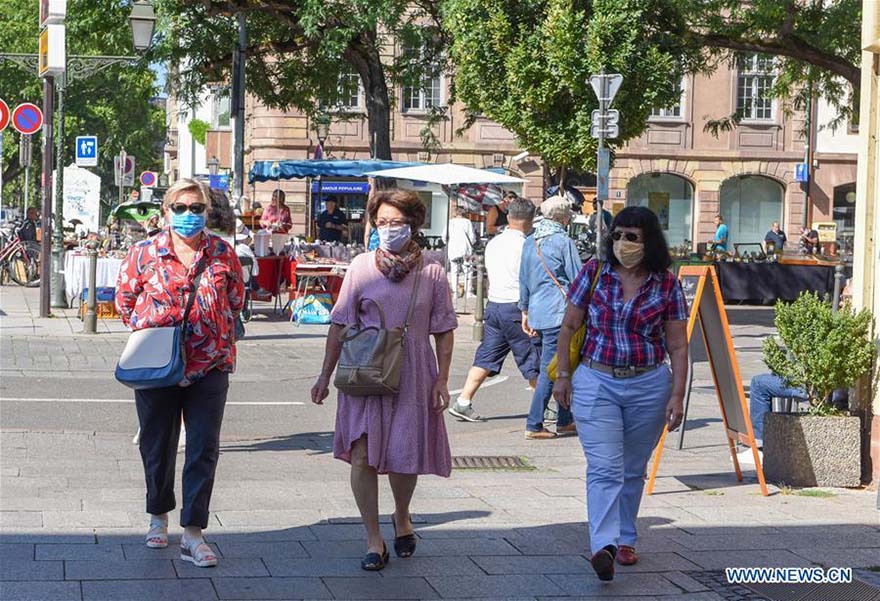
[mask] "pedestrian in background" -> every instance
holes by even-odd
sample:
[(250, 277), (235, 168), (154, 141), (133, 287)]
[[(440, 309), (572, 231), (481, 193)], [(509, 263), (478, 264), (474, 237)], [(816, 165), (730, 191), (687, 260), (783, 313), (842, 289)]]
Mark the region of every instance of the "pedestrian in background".
[[(672, 431), (681, 423), (687, 366), (686, 301), (678, 280), (670, 270), (671, 257), (657, 216), (645, 207), (627, 207), (614, 218), (605, 251), (608, 262), (601, 264), (594, 260), (585, 265), (571, 286), (568, 305), (558, 340), (559, 348), (568, 349), (572, 337), (586, 319), (587, 332), (581, 365), (569, 366), (569, 352), (558, 354), (558, 376), (552, 393), (561, 406), (571, 406), (587, 462), (587, 494), (592, 566), (601, 580), (613, 580), (615, 559), (624, 566), (638, 562), (635, 547), (637, 540), (636, 520), (644, 484), (647, 463), (665, 425)], [(669, 355), (672, 369), (664, 362)]]
[(188, 434), (183, 472), (183, 503), (179, 521), (184, 530), (181, 540), (180, 558), (201, 568), (216, 565), (216, 555), (203, 539), (202, 531), (208, 524), (209, 506), (219, 452), (219, 437), (228, 388), (228, 378), (235, 364), (234, 322), (242, 308), (243, 292), (241, 266), (230, 244), (206, 231), (207, 215), (211, 205), (209, 192), (203, 184), (191, 179), (181, 179), (168, 189), (163, 202), (166, 223), (171, 225), (155, 236), (133, 246), (122, 265), (116, 289), (116, 307), (124, 323), (133, 330), (177, 325), (181, 322), (191, 293), (197, 295), (186, 324), (185, 377), (177, 386), (135, 391), (135, 399), (141, 433), (139, 447), (144, 467), (147, 491), (146, 508), (151, 517), (145, 544), (151, 548), (163, 548), (168, 546), (168, 512), (175, 508), (174, 484), (176, 452), (182, 417)]
[(520, 197), (514, 192), (508, 190), (497, 205), (490, 207), (487, 213), (486, 220), (486, 233), (490, 238), (502, 232), (509, 225), (509, 205)]
[(463, 286), (470, 292), (470, 281), (465, 272), (464, 266), (466, 257), (472, 254), (476, 238), (473, 224), (467, 217), (467, 212), (463, 207), (455, 206), (455, 216), (449, 222), (448, 228), (444, 228), (443, 239), (447, 241), (447, 257), (450, 264), (450, 283), (454, 291), (458, 292), (460, 278), (464, 274), (466, 279)]
[(288, 233), (292, 225), (292, 221), (290, 211), (286, 204), (286, 195), (280, 188), (273, 191), (270, 206), (263, 208), (260, 223), (261, 227), (273, 233)]
[[(392, 521), (395, 531), (394, 549), (398, 557), (410, 557), (417, 549), (409, 506), (420, 474), (432, 474), (448, 478), (451, 472), (451, 458), (443, 414), (449, 403), (448, 380), (453, 348), (453, 333), (457, 322), (444, 269), (439, 265), (423, 261), (421, 249), (412, 239), (425, 222), (426, 208), (416, 193), (402, 190), (377, 191), (366, 208), (380, 239), (378, 250), (356, 256), (345, 276), (339, 297), (332, 311), (322, 371), (311, 391), (312, 402), (321, 405), (329, 393), (329, 384), (342, 350), (341, 334), (346, 326), (383, 327), (380, 309), (384, 310), (384, 328), (402, 327), (406, 323), (410, 300), (414, 298), (413, 317), (405, 334), (404, 354), (398, 394), (385, 396), (355, 396), (339, 392), (334, 440), (334, 456), (351, 464), (351, 485), (367, 534), (367, 553), (361, 562), (363, 570), (382, 570), (390, 558), (380, 530), (378, 502), (378, 474), (388, 474), (395, 505)], [(430, 344), (432, 334), (435, 342), (436, 357)]]
[(567, 228), (571, 220), (570, 202), (562, 196), (554, 196), (542, 203), (540, 208), (544, 219), (537, 225), (533, 234), (525, 240), (519, 274), (520, 306), (522, 313), (522, 328), (527, 335), (539, 337), (541, 350), (540, 361), (540, 371), (526, 424), (525, 435), (526, 439), (550, 439), (560, 435), (568, 435), (576, 432), (570, 408), (559, 406), (557, 412), (555, 433), (544, 428), (544, 415), (551, 397), (553, 385), (547, 374), (547, 367), (557, 351), (557, 341), (566, 307), (567, 291), (581, 269), (582, 265), (575, 242), (568, 236)]
[(721, 214), (717, 214), (714, 219), (714, 223), (716, 227), (716, 231), (711, 243), (713, 250), (721, 252), (727, 252), (729, 247), (729, 228), (724, 222), (723, 216)]
[(450, 414), (463, 421), (476, 422), (483, 419), (474, 409), (472, 403), (473, 397), (487, 377), (500, 373), (507, 355), (512, 352), (520, 372), (534, 390), (540, 370), (540, 350), (534, 340), (523, 331), (522, 314), (519, 307), (520, 295), (520, 263), (527, 234), (531, 232), (536, 207), (527, 199), (518, 198), (509, 204), (508, 212), (509, 226), (500, 234), (491, 239), (485, 249), (485, 266), (489, 282), (488, 301), (485, 311), (483, 340), (478, 348), (461, 393), (449, 410)]

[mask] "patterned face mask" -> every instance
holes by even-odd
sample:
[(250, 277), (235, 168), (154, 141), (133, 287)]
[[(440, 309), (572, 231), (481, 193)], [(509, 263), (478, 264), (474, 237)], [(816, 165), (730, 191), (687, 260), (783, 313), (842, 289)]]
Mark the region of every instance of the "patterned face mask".
[(400, 226), (390, 226), (377, 228), (380, 242), (380, 247), (389, 252), (396, 253), (402, 249), (411, 238), (411, 228), (409, 224), (405, 224)]

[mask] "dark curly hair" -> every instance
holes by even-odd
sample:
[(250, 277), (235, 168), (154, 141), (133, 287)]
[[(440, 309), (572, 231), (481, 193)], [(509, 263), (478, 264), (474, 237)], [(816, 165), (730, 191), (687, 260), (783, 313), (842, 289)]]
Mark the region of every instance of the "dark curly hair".
[(366, 208), (371, 224), (375, 227), (378, 211), (382, 204), (388, 204), (396, 208), (404, 214), (414, 234), (425, 222), (427, 212), (426, 207), (417, 193), (412, 191), (397, 189), (379, 191), (372, 195)]
[(235, 227), (235, 215), (228, 197), (223, 191), (216, 189), (211, 189), (210, 192), (211, 205), (208, 211), (207, 223), (207, 227), (212, 230), (229, 234), (233, 234)]
[(605, 255), (612, 266), (620, 264), (613, 252), (613, 240), (610, 235), (617, 227), (625, 227), (640, 228), (645, 252), (643, 263), (650, 272), (661, 273), (669, 269), (673, 265), (667, 242), (656, 214), (646, 207), (634, 206), (621, 210), (614, 218), (611, 225), (609, 234), (605, 239)]

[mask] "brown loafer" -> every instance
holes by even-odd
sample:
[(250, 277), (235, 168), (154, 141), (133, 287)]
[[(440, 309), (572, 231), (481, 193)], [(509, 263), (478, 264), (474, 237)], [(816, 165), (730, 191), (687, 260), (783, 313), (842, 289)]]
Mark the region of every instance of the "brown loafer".
[(613, 580), (614, 576), (614, 564), (616, 552), (616, 548), (612, 545), (608, 545), (596, 553), (590, 558), (590, 562), (599, 580), (607, 582)]
[(556, 438), (557, 434), (551, 431), (543, 429), (539, 431), (534, 431), (526, 430), (524, 435), (526, 440), (547, 440)]
[(556, 430), (557, 436), (568, 436), (577, 435), (577, 432), (575, 423), (573, 423), (563, 426), (557, 426)]
[(617, 562), (621, 565), (627, 566), (634, 565), (638, 562), (639, 558), (634, 548), (630, 546), (623, 545), (619, 546), (616, 558)]

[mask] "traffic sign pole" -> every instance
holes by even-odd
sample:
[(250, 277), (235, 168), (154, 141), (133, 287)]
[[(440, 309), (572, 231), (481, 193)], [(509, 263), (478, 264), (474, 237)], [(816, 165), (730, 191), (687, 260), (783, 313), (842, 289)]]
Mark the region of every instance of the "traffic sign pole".
[(118, 192), (118, 206), (123, 204), (124, 200), (124, 189), (127, 155), (124, 147), (120, 152), (118, 160), (119, 187)]
[(45, 318), (50, 317), (51, 312), (50, 301), (50, 290), (51, 240), (52, 190), (53, 151), (54, 141), (53, 124), (55, 88), (54, 77), (48, 76), (44, 78), (43, 97), (43, 114), (45, 118), (43, 129), (43, 141), (42, 206), (41, 224), (42, 232), (41, 242), (40, 307), (40, 317)]
[(63, 245), (63, 202), (64, 168), (65, 112), (64, 98), (65, 75), (61, 73), (57, 90), (57, 114), (58, 128), (55, 149), (56, 153), (55, 168), (56, 175), (53, 190), (54, 209), (53, 213), (52, 248), (51, 308), (67, 308), (63, 269), (64, 250)]
[(597, 161), (597, 253), (599, 261), (605, 261), (604, 226), (604, 202), (606, 199), (602, 192), (603, 188), (602, 184), (603, 178), (607, 184), (608, 173), (603, 171), (603, 166), (601, 163), (601, 158), (604, 153), (605, 123), (607, 104), (607, 81), (604, 68), (600, 71), (601, 84), (599, 102), (599, 131)]

